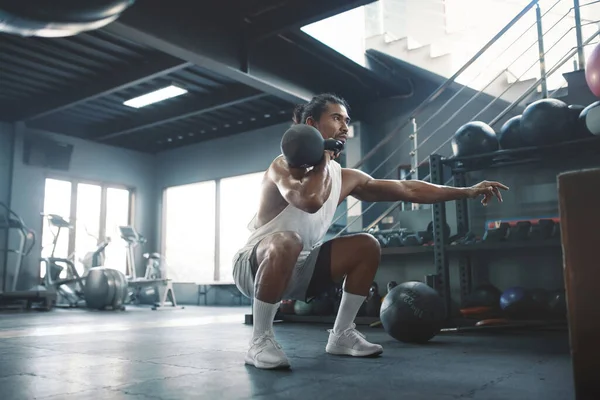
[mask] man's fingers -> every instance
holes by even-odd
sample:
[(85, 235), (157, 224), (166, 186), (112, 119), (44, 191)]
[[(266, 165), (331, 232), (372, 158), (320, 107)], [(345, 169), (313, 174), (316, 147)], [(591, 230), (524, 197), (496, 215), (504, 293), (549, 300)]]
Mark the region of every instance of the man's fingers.
[(499, 188), (506, 190), (509, 190), (509, 187), (508, 187), (503, 184), (502, 183), (493, 181), (494, 182), (489, 182), (490, 185), (494, 187)]
[(501, 193), (498, 188), (494, 188), (494, 193), (497, 198), (500, 202), (504, 202), (503, 201)]

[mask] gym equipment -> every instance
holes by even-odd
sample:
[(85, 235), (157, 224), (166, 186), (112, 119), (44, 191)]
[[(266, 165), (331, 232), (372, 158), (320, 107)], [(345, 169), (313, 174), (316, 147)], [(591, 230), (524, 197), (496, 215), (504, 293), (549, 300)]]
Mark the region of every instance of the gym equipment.
[(585, 109), (587, 107), (580, 105), (568, 105), (569, 117), (569, 128), (572, 134), (573, 138), (586, 138), (591, 137), (591, 133), (587, 129), (585, 125), (585, 119), (580, 118), (581, 114)]
[(379, 317), (380, 310), (382, 301), (382, 298), (379, 292), (378, 284), (375, 282), (373, 282), (370, 288), (366, 306), (366, 316), (371, 317)]
[(380, 310), (380, 318), (385, 331), (391, 336), (399, 341), (411, 343), (425, 343), (439, 333), (446, 315), (443, 300), (437, 291), (421, 282), (415, 281), (409, 281), (401, 284), (393, 288), (385, 297)]
[(296, 315), (303, 316), (307, 316), (311, 315), (313, 311), (313, 307), (312, 302), (305, 302), (303, 301), (297, 300), (294, 304), (294, 311)]
[(586, 63), (585, 74), (586, 82), (590, 90), (595, 96), (600, 97), (600, 45), (596, 45), (596, 46), (591, 53), (588, 58)]
[[(45, 275), (43, 278), (43, 284), (47, 286), (52, 286), (57, 294), (57, 300), (55, 306), (68, 308), (84, 306), (84, 293), (83, 281), (74, 264), (70, 259), (58, 257), (55, 256), (56, 248), (62, 229), (72, 229), (71, 224), (58, 214), (40, 214), (46, 218), (50, 227), (58, 228), (55, 234), (53, 231), (52, 251), (49, 257), (43, 258), (39, 261), (44, 265)], [(60, 276), (64, 273), (64, 277)]]
[(497, 228), (491, 228), (486, 230), (483, 236), (482, 240), (489, 242), (499, 242), (504, 241), (508, 238), (510, 231), (510, 224), (506, 222), (502, 222)]
[[(25, 302), (27, 310), (33, 307), (43, 310), (49, 311), (53, 308), (57, 298), (56, 292), (49, 286), (38, 285), (28, 290), (17, 290), (17, 284), (24, 258), (28, 256), (32, 250), (35, 244), (36, 236), (35, 232), (27, 227), (21, 217), (12, 210), (5, 204), (0, 201), (0, 233), (6, 246), (0, 250), (3, 255), (2, 289), (0, 292), (0, 303), (3, 305), (13, 305), (17, 302)], [(9, 266), (13, 267), (12, 281), (8, 279), (9, 274)], [(10, 245), (16, 242), (15, 246)]]
[(291, 167), (300, 168), (305, 168), (319, 164), (323, 158), (324, 151), (329, 150), (333, 151), (337, 154), (343, 150), (344, 146), (344, 142), (333, 139), (324, 139), (319, 131), (310, 125), (302, 124), (297, 124), (288, 129), (283, 135), (280, 146), (283, 154), (287, 162)]
[(312, 306), (312, 314), (318, 316), (328, 316), (334, 314), (334, 299), (328, 292), (324, 292), (310, 301), (310, 303)]
[(530, 239), (532, 232), (532, 225), (531, 221), (518, 221), (515, 225), (511, 226), (509, 231), (508, 238), (509, 241), (522, 241)]
[(116, 20), (123, 12), (134, 4), (135, 0), (88, 0), (84, 1), (72, 0), (65, 0), (49, 2), (45, 0), (25, 0), (21, 1), (7, 0), (0, 0), (0, 32), (23, 36), (56, 37), (63, 37), (76, 35), (83, 32), (98, 29)]
[(508, 289), (503, 292), (500, 298), (500, 307), (506, 314), (512, 318), (522, 318), (526, 317), (530, 314), (532, 307), (532, 303), (531, 298), (527, 290), (520, 286), (516, 286)]
[[(139, 304), (142, 296), (147, 295), (154, 290), (158, 293), (158, 301), (154, 303), (152, 309), (156, 310), (165, 306), (165, 302), (170, 301), (173, 308), (178, 308), (175, 295), (173, 288), (172, 280), (167, 278), (166, 265), (159, 253), (144, 253), (144, 257), (147, 261), (145, 269), (144, 277), (137, 277), (135, 261), (135, 247), (146, 243), (147, 239), (130, 226), (120, 226), (121, 238), (127, 242), (127, 260), (130, 276), (127, 277), (128, 287), (133, 290), (129, 294), (132, 303)], [(151, 290), (146, 290), (149, 288), (154, 288)]]
[(523, 116), (519, 115), (511, 118), (503, 124), (498, 135), (498, 139), (499, 143), (501, 149), (514, 149), (524, 147), (532, 146), (534, 144), (527, 140), (528, 138), (522, 134), (520, 126), (522, 117)]
[(571, 133), (569, 128), (570, 116), (570, 112), (566, 103), (560, 100), (551, 98), (546, 98), (535, 101), (528, 105), (523, 112), (520, 127), (522, 136), (530, 143), (536, 146), (555, 144), (568, 140)]
[[(427, 236), (423, 238), (425, 239), (423, 240), (428, 239), (427, 241), (433, 241), (434, 239), (433, 225), (433, 221), (428, 222), (427, 231)], [(445, 239), (449, 239), (451, 234), (451, 230), (450, 226), (447, 222), (444, 227), (444, 235)]]
[(498, 288), (491, 284), (487, 283), (485, 284), (481, 284), (474, 288), (468, 296), (466, 296), (463, 302), (462, 307), (466, 308), (475, 307), (490, 307), (498, 310), (499, 306), (500, 299), (502, 292)]
[(284, 315), (293, 315), (294, 313), (294, 308), (295, 300), (287, 299), (283, 299), (280, 304), (279, 309), (280, 313)]
[(590, 135), (600, 135), (600, 101), (597, 101), (584, 108), (581, 112), (578, 117), (579, 125), (582, 132), (583, 130), (582, 136), (586, 137), (590, 137)]
[(496, 151), (500, 148), (497, 136), (494, 130), (486, 123), (479, 121), (472, 121), (463, 125), (456, 131), (451, 140), (452, 151), (455, 157), (472, 156)]
[[(58, 228), (53, 240), (53, 248), (50, 256), (41, 260), (46, 266), (46, 276), (43, 283), (47, 286), (52, 286), (58, 295), (56, 307), (84, 307), (103, 310), (107, 309), (120, 310), (124, 309), (123, 301), (125, 296), (119, 294), (123, 292), (127, 295), (127, 284), (125, 278), (121, 279), (119, 275), (123, 275), (118, 271), (104, 266), (105, 254), (105, 249), (111, 242), (110, 238), (100, 242), (94, 251), (88, 252), (81, 260), (83, 267), (83, 274), (79, 274), (73, 262), (69, 259), (55, 257), (56, 246), (62, 229), (72, 229), (72, 225), (59, 215), (51, 214), (46, 216), (50, 225)], [(63, 278), (59, 277), (64, 271), (66, 276)], [(62, 265), (66, 265), (66, 270)]]
[(540, 219), (537, 224), (533, 224), (531, 229), (530, 240), (546, 240), (554, 237), (557, 228), (557, 224), (551, 219)]
[(532, 305), (532, 314), (539, 316), (545, 316), (548, 314), (549, 306), (549, 294), (547, 290), (540, 288), (536, 288), (529, 291), (529, 295), (531, 299)]
[(126, 278), (124, 274), (117, 270), (104, 267), (96, 267), (87, 274), (85, 281), (85, 288), (84, 295), (87, 308), (103, 310), (107, 309), (120, 310), (124, 310), (128, 294), (128, 287)]

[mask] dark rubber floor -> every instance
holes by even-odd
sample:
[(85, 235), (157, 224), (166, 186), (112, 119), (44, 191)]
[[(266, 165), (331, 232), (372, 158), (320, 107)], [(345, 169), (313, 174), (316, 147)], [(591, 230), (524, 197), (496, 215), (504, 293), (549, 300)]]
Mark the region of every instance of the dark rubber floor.
[(176, 311), (155, 311), (131, 308), (124, 312), (114, 313), (91, 312), (82, 310), (55, 310), (49, 313), (0, 314), (0, 400), (57, 399), (255, 399), (356, 399), (404, 399), (569, 400), (574, 398), (567, 332), (505, 333), (501, 334), (439, 335), (429, 345), (420, 346), (403, 344), (392, 339), (381, 329), (360, 327), (369, 339), (385, 346), (383, 355), (373, 360), (331, 356), (324, 352), (329, 325), (276, 324), (276, 334), (291, 360), (291, 371), (261, 371), (244, 365), (243, 360), (252, 328), (241, 323), (248, 308), (211, 308), (187, 307)]

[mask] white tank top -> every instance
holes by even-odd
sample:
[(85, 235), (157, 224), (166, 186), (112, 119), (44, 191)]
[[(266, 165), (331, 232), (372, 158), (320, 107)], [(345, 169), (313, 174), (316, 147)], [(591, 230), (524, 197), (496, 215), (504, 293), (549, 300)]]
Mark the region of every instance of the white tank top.
[(288, 231), (297, 232), (303, 241), (303, 251), (309, 251), (323, 240), (333, 220), (339, 201), (342, 185), (342, 169), (339, 163), (335, 161), (330, 161), (328, 166), (332, 181), (332, 187), (329, 197), (320, 209), (315, 213), (311, 214), (297, 208), (290, 204), (287, 205), (285, 209), (269, 222), (258, 228), (255, 227), (257, 215), (255, 215), (249, 224), (248, 229), (252, 232), (247, 242), (247, 246), (252, 246), (266, 236), (277, 232)]

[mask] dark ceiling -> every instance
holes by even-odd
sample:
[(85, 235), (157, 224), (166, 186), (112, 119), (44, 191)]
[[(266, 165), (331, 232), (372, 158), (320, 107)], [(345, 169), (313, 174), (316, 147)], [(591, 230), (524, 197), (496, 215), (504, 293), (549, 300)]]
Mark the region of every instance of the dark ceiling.
[[(0, 34), (0, 120), (11, 122), (23, 121), (27, 126), (145, 152), (153, 153), (211, 139), (238, 134), (290, 120), (292, 107), (319, 92), (335, 92), (350, 101), (354, 119), (359, 119), (364, 105), (381, 98), (409, 94), (412, 89), (407, 80), (387, 79), (381, 74), (358, 65), (301, 31), (299, 27), (373, 1), (325, 0), (307, 6), (305, 0), (172, 0), (167, 8), (165, 0), (144, 0), (136, 3), (115, 22), (101, 29), (65, 38), (22, 37)], [(125, 100), (172, 83), (185, 87), (189, 93), (153, 105), (137, 109), (122, 105)]]

